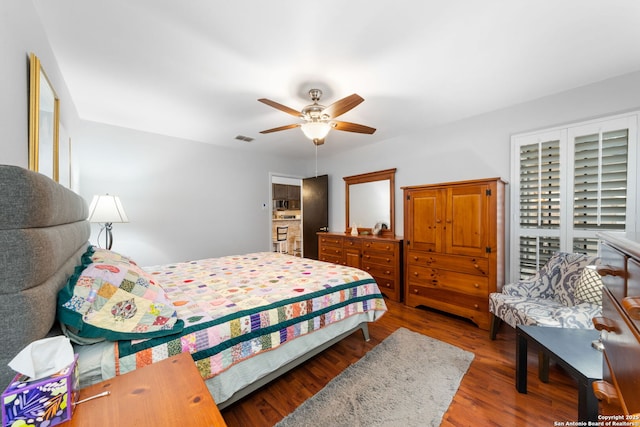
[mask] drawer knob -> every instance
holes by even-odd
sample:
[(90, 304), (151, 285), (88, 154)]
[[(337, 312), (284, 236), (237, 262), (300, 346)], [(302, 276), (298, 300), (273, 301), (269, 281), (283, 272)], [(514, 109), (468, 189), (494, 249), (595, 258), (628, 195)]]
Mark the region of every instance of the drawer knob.
[(601, 331), (611, 332), (615, 332), (617, 329), (616, 325), (614, 321), (608, 318), (604, 317), (593, 317), (592, 321), (596, 330)]
[(388, 270), (384, 272), (386, 273), (385, 274), (389, 275), (390, 274), (392, 273)]
[(627, 297), (622, 300), (622, 305), (632, 319), (636, 320), (640, 320), (640, 297)]
[(417, 277), (419, 276), (419, 273), (418, 272), (414, 272), (414, 276)]
[(479, 305), (478, 304), (474, 304), (474, 308), (477, 309), (479, 308)]
[(597, 269), (596, 270), (599, 275), (604, 277), (605, 276), (624, 277), (625, 275), (623, 270), (612, 268), (614, 267), (608, 266), (599, 266), (595, 268)]
[(610, 404), (620, 407), (620, 400), (615, 388), (615, 387), (607, 381), (599, 380), (593, 382), (592, 386), (595, 397), (599, 400), (603, 400)]
[(474, 287), (477, 288), (481, 287), (480, 286), (478, 283), (474, 283)]

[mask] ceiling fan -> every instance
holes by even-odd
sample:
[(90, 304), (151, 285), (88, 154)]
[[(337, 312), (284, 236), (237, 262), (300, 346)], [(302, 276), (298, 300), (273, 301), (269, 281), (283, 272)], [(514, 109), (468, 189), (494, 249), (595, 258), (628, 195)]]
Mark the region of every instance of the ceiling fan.
[(270, 133), (300, 127), (307, 138), (311, 139), (315, 145), (322, 145), (326, 136), (331, 129), (350, 132), (369, 134), (373, 134), (377, 129), (359, 124), (335, 120), (336, 118), (352, 109), (365, 100), (356, 93), (341, 99), (326, 107), (318, 103), (322, 95), (322, 91), (318, 89), (310, 89), (309, 95), (313, 103), (304, 107), (301, 111), (298, 111), (268, 99), (264, 98), (258, 99), (258, 101), (298, 118), (304, 119), (304, 123), (292, 124), (261, 131), (262, 134)]

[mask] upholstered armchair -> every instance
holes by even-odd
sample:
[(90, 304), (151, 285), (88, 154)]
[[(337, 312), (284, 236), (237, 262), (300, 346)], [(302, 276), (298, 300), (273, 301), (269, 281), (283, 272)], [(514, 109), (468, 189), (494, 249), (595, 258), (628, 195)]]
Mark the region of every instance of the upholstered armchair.
[(594, 329), (592, 318), (602, 314), (602, 282), (594, 267), (584, 268), (589, 265), (596, 266), (597, 257), (574, 253), (556, 252), (538, 272), (531, 278), (503, 286), (502, 292), (489, 294), (489, 309), (492, 314), (492, 321), (490, 327), (490, 338), (494, 340), (502, 320), (514, 328), (519, 324), (569, 328), (583, 328)]

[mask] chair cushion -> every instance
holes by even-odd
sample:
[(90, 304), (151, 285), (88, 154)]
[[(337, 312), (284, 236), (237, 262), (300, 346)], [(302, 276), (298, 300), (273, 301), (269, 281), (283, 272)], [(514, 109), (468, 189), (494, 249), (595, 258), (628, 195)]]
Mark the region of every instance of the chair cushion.
[(514, 328), (519, 324), (524, 325), (534, 325), (555, 327), (593, 329), (592, 317), (601, 316), (601, 309), (599, 305), (587, 302), (568, 307), (552, 299), (534, 299), (497, 293), (491, 293), (489, 300), (489, 311)]
[(589, 302), (598, 305), (602, 305), (602, 292), (603, 284), (600, 275), (592, 268), (584, 268), (576, 288), (575, 295), (575, 299), (580, 302)]

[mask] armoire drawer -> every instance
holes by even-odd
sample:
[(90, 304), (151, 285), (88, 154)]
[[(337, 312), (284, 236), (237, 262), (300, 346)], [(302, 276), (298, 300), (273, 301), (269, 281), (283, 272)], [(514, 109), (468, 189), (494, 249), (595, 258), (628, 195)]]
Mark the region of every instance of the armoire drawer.
[[(442, 289), (434, 289), (410, 282), (404, 286), (407, 286), (407, 300), (410, 305), (414, 306), (424, 304), (429, 301), (438, 302), (438, 306), (430, 305), (442, 310), (444, 306), (458, 307), (461, 309), (468, 311), (488, 312), (488, 298), (481, 297), (449, 291)], [(453, 313), (460, 314), (454, 310)]]
[(489, 261), (485, 258), (447, 255), (437, 253), (433, 253), (409, 250), (407, 254), (408, 264), (458, 271), (470, 274), (483, 275), (488, 275)]
[(473, 275), (452, 271), (433, 268), (423, 267), (415, 265), (409, 265), (408, 268), (407, 280), (411, 283), (419, 284), (426, 287), (448, 290), (481, 297), (487, 297), (488, 293), (488, 278), (484, 276)]

